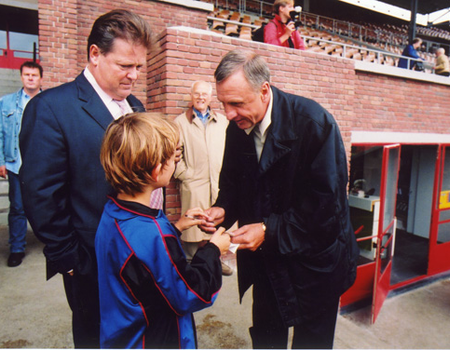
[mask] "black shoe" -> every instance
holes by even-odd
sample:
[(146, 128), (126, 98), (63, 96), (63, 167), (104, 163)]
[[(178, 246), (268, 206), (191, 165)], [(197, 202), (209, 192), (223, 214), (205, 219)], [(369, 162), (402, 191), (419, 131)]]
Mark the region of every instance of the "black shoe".
[(22, 252), (20, 253), (11, 253), (8, 259), (7, 265), (10, 267), (15, 267), (20, 265), (25, 255), (26, 254)]

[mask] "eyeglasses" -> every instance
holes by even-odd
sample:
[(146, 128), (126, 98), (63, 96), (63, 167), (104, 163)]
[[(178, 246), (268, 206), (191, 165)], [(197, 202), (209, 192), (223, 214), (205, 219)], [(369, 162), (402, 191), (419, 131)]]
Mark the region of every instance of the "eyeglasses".
[(195, 93), (192, 95), (196, 98), (201, 97), (205, 97), (205, 98), (209, 96), (209, 94), (207, 93)]

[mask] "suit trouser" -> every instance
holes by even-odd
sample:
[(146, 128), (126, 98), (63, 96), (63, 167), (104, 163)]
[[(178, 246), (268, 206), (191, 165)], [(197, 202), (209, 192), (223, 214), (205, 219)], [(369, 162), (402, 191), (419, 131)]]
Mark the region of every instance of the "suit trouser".
[[(287, 348), (288, 344), (288, 328), (284, 326), (270, 282), (265, 274), (258, 274), (258, 277), (253, 286), (253, 327), (250, 328), (250, 333), (252, 338), (253, 348)], [(330, 307), (314, 315), (308, 315), (308, 321), (305, 321), (298, 325), (294, 326), (294, 333), (293, 337), (292, 348), (321, 349), (332, 348), (339, 304), (339, 297)]]
[(91, 272), (86, 275), (81, 275), (75, 271), (73, 276), (64, 273), (64, 285), (67, 298), (70, 307), (72, 311), (72, 325), (74, 344), (75, 348), (100, 348), (100, 321), (98, 281), (96, 272)]

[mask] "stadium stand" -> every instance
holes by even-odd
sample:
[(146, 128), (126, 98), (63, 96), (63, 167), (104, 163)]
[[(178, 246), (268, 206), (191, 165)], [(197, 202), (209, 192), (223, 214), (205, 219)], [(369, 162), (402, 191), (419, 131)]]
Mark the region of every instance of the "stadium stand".
[[(397, 26), (389, 23), (378, 24), (366, 22), (362, 24), (354, 23), (326, 17), (315, 14), (303, 12), (301, 18), (303, 25), (299, 30), (307, 46), (306, 50), (329, 55), (393, 66), (397, 64), (404, 47), (408, 42), (408, 25)], [(216, 1), (216, 9), (209, 18), (209, 28), (224, 35), (238, 37), (242, 39), (251, 40), (251, 34), (264, 23), (269, 21), (272, 16), (268, 15), (271, 5), (260, 1), (260, 6), (251, 6), (251, 1), (243, 11), (238, 9), (239, 5), (233, 1), (224, 0)], [(444, 42), (450, 40), (450, 32), (434, 27), (426, 28), (418, 25), (417, 32), (423, 39), (424, 45), (418, 53), (425, 61), (426, 72), (431, 73), (435, 58), (434, 52), (438, 47), (444, 46), (449, 53), (449, 43)], [(440, 38), (440, 42), (432, 41)]]

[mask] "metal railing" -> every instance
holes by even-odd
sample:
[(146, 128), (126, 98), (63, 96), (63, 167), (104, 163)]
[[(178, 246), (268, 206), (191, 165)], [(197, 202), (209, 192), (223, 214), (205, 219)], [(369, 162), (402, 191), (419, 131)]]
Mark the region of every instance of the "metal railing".
[[(402, 48), (408, 44), (408, 35), (404, 33), (397, 33), (393, 32), (388, 29), (378, 28), (372, 28), (362, 25), (305, 12), (302, 11), (301, 18), (304, 23), (309, 23), (313, 22), (317, 28), (325, 28), (334, 34), (343, 35), (353, 38), (357, 38), (361, 41), (372, 41), (377, 44), (394, 45)], [(259, 0), (210, 0), (207, 2), (215, 3), (216, 9), (220, 6), (230, 9), (232, 8), (236, 9), (236, 6), (231, 5), (238, 3), (238, 10), (242, 13), (254, 13), (262, 16), (271, 12), (273, 4)], [(450, 45), (423, 39), (423, 42), (426, 48), (426, 52), (431, 52), (438, 47), (445, 47), (448, 53), (450, 49)]]
[(237, 25), (241, 27), (248, 27), (254, 29), (256, 29), (260, 27), (252, 24), (250, 24), (232, 20), (230, 20), (218, 17), (207, 16), (207, 20), (222, 22), (226, 24), (228, 23)]
[(0, 48), (0, 68), (19, 69), (22, 64), (26, 61), (39, 61), (39, 51), (34, 43), (33, 47), (33, 51), (15, 50), (8, 49), (4, 48)]
[(257, 14), (260, 16), (262, 16), (267, 13), (271, 13), (273, 5), (273, 3), (257, 0), (233, 0), (235, 1), (229, 0), (203, 0), (214, 4), (216, 9), (220, 7), (227, 9), (238, 9), (241, 13), (245, 12), (249, 12)]
[[(301, 35), (302, 38), (307, 46), (306, 51), (313, 51), (320, 54), (332, 55), (350, 59), (357, 59), (352, 56), (362, 55), (359, 60), (369, 62), (388, 65), (392, 66), (396, 66), (399, 59), (402, 58), (407, 60), (407, 69), (411, 67), (412, 62), (423, 62), (425, 69), (433, 71), (433, 65), (426, 61), (420, 59), (416, 59), (400, 55), (387, 51), (378, 50), (365, 46), (352, 45), (336, 41), (333, 41), (311, 36)], [(258, 26), (237, 21), (208, 16), (208, 20), (215, 21), (219, 21), (225, 24), (229, 23), (243, 27), (248, 27), (252, 29), (260, 28)], [(311, 41), (315, 43), (315, 45), (310, 45)], [(389, 59), (386, 58), (391, 58), (391, 63), (388, 63)]]
[[(397, 66), (397, 61), (402, 58), (407, 60), (407, 68), (409, 69), (413, 63), (411, 62), (420, 62), (424, 64), (425, 69), (431, 70), (433, 73), (433, 65), (427, 61), (399, 55), (391, 52), (378, 50), (364, 46), (353, 45), (335, 41), (328, 40), (310, 36), (301, 35), (302, 38), (307, 45), (306, 51), (311, 51), (315, 48), (321, 48), (313, 51), (320, 54), (332, 55), (350, 59), (354, 59), (355, 54), (358, 54), (362, 56), (358, 60), (380, 64), (383, 64), (393, 66)], [(315, 42), (316, 45), (310, 45), (310, 41)], [(386, 58), (391, 58), (391, 63), (387, 63), (390, 61)]]

